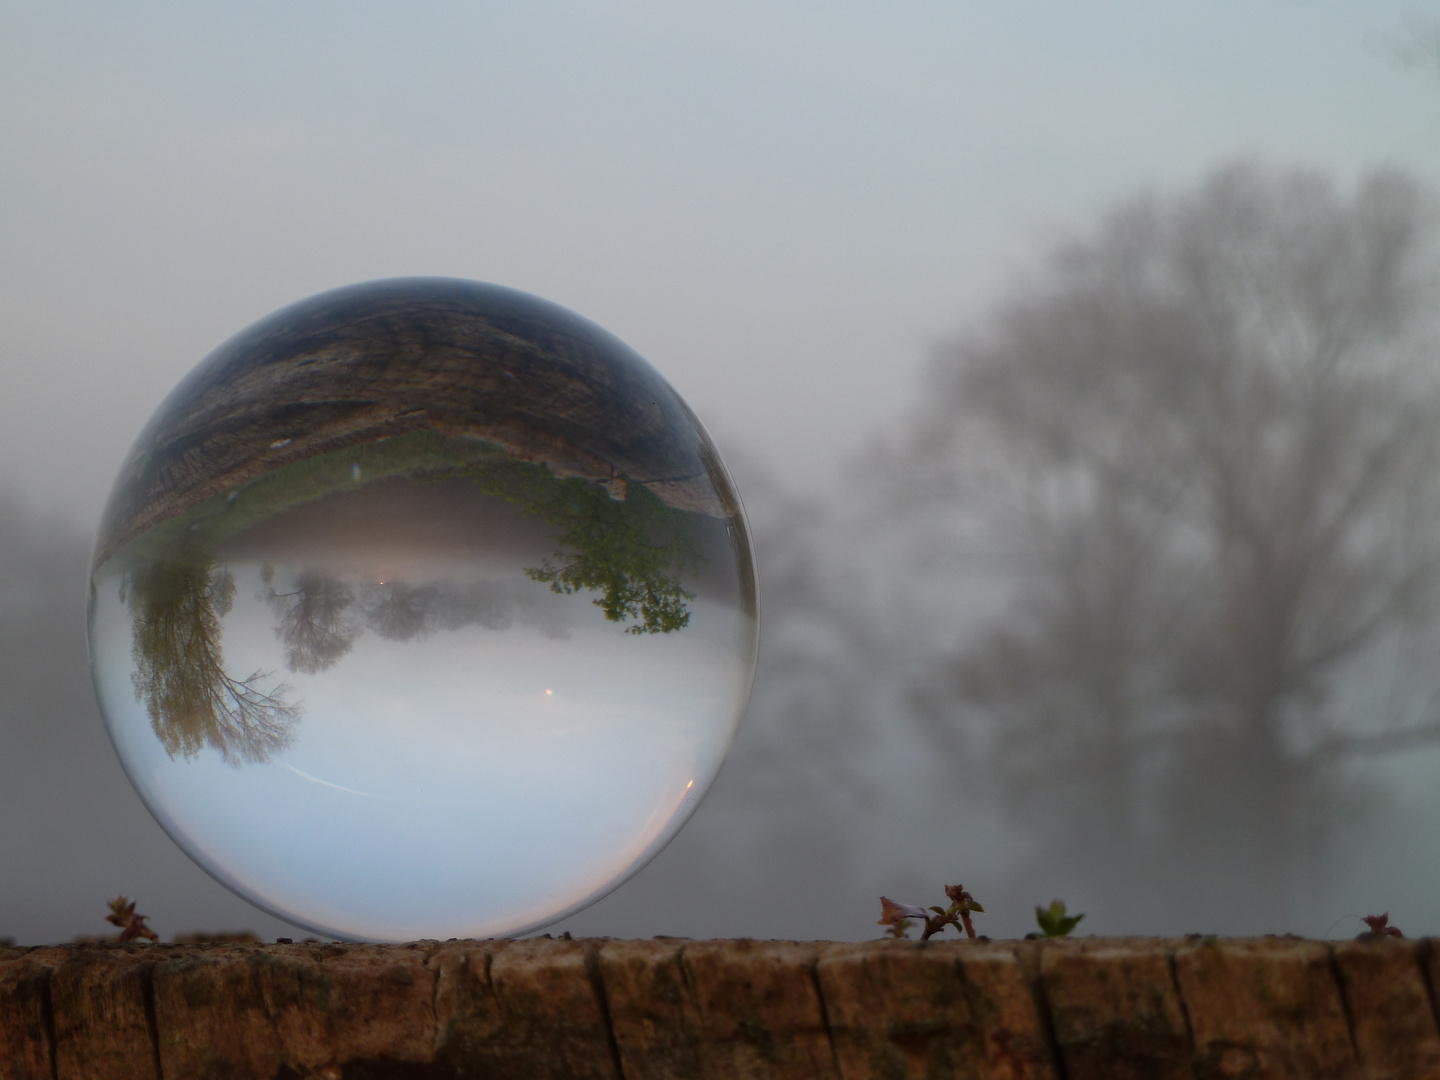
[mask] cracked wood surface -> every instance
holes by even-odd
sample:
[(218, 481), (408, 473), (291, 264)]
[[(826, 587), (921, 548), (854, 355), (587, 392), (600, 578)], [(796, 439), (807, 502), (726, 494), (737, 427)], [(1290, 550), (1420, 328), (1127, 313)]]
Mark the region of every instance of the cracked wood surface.
[(248, 1078), (589, 1078), (619, 1080), (678, 1077), (731, 1078), (1086, 1080), (1093, 1078), (1355, 1078), (1359, 1080), (1440, 1080), (1440, 1033), (1433, 1003), (1440, 956), (1432, 939), (1332, 943), (1292, 939), (1069, 939), (1046, 941), (828, 942), (541, 940), (420, 942), (403, 945), (120, 945), (0, 948), (0, 1080)]

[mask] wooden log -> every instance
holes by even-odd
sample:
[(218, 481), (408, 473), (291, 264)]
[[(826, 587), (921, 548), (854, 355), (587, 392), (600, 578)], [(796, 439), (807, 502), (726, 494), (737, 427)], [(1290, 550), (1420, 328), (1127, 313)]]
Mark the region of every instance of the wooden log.
[(534, 939), (512, 942), (470, 942), (437, 948), (431, 962), (438, 965), (433, 1057), (458, 1076), (528, 1077), (534, 1080), (617, 1080), (620, 1076), (608, 1012), (598, 981), (594, 943)]
[(836, 1073), (824, 1007), (815, 974), (819, 946), (803, 943), (736, 941), (686, 943), (681, 953), (681, 965), (695, 1002), (703, 1072), (672, 1074), (727, 1078), (755, 1078), (836, 1080)]
[(1332, 950), (1353, 1029), (1357, 1053), (1366, 1080), (1440, 1080), (1440, 1041), (1423, 968), (1431, 953), (1430, 942), (1384, 938), (1374, 941), (1341, 943)]
[(1055, 1043), (1069, 1080), (1189, 1080), (1193, 1043), (1170, 960), (1176, 943), (1163, 939), (1077, 939), (1059, 939), (1038, 949), (1043, 992), (1052, 1021)]
[(108, 950), (76, 949), (65, 956), (53, 970), (49, 981), (55, 1034), (52, 1050), (56, 1080), (88, 1080), (94, 1076), (120, 1080), (161, 1080), (155, 1036), (150, 975), (159, 955), (149, 950)]
[(359, 948), (330, 945), (278, 945), (270, 948), (238, 947), (183, 949), (154, 965), (152, 975), (159, 1062), (164, 1080), (190, 1080), (236, 1072), (242, 1076), (278, 1076), (287, 1068), (309, 1074), (356, 1063), (428, 1063), (434, 1056), (434, 976), (429, 948)]
[(652, 942), (605, 942), (599, 950), (600, 970), (625, 1080), (678, 1077), (715, 1078), (821, 1078), (833, 1080), (837, 1077), (814, 969), (819, 947), (780, 942), (689, 942), (663, 940)]
[(1196, 1072), (1203, 1076), (1250, 1076), (1292, 1080), (1349, 1080), (1360, 1075), (1352, 1034), (1331, 961), (1330, 947), (1324, 943), (1294, 939), (1230, 940), (1203, 939), (1182, 944), (1176, 951), (1177, 981), (1191, 1022), (1196, 1052)]
[(55, 1075), (54, 1057), (55, 1039), (51, 993), (51, 980), (55, 966), (47, 961), (47, 950), (0, 949), (0, 1078), (7, 1080), (51, 1080)]
[(985, 1080), (1053, 1080), (1057, 1075), (1043, 1019), (1013, 943), (935, 943), (924, 946), (900, 941), (831, 946), (816, 963), (819, 982), (829, 1018), (839, 1071), (844, 1080), (888, 1080), (892, 1077), (971, 1076)]
[(699, 1077), (707, 1075), (704, 1040), (694, 992), (680, 958), (684, 943), (670, 938), (653, 941), (605, 942), (599, 949), (599, 969), (607, 999), (612, 1026), (625, 1080), (650, 1080), (678, 1075)]
[(404, 945), (88, 945), (0, 950), (0, 1080), (137, 1077), (169, 1080), (315, 1078), (587, 1078), (655, 1080), (683, 1077), (830, 1080), (988, 1078), (1339, 1078), (1440, 1080), (1440, 1032), (1432, 1000), (1440, 960), (1433, 942), (1081, 938), (1034, 942), (824, 942), (558, 940), (421, 942)]

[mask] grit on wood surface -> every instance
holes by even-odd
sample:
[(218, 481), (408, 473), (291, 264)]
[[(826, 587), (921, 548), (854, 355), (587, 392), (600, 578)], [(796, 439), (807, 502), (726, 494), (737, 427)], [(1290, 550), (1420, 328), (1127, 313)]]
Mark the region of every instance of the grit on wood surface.
[(555, 940), (424, 942), (395, 946), (317, 944), (0, 948), (0, 1080), (223, 1078), (227, 1080), (487, 1078), (645, 1080), (679, 1077), (724, 1078), (1083, 1080), (1262, 1078), (1440, 1080), (1440, 1034), (1433, 1003), (1440, 956), (1431, 939), (1333, 943), (1287, 939), (1075, 939), (1029, 942), (827, 942)]

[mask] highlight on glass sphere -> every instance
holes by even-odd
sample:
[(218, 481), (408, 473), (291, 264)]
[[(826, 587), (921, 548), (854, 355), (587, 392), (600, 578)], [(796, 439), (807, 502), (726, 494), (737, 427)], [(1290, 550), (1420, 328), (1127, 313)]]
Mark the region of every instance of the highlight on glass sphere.
[(240, 895), (280, 917), (331, 937), (382, 941), (515, 935), (553, 922), (596, 900), (647, 863), (687, 820), (721, 765), (751, 690), (758, 628), (753, 558), (740, 502), (712, 443), (686, 404), (642, 358), (601, 328), (553, 304), (508, 288), (450, 279), (396, 279), (343, 288), (292, 305), (242, 331), (201, 363), (164, 401), (123, 464), (101, 524), (91, 573), (89, 617), (92, 671), (106, 725), (129, 777), (163, 828), (201, 866)]

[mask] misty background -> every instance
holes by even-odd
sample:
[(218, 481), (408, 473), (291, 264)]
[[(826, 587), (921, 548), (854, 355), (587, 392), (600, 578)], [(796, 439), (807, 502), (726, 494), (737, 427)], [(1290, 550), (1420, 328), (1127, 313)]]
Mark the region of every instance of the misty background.
[(693, 821), (651, 865), (605, 900), (551, 929), (579, 934), (866, 938), (880, 935), (878, 895), (929, 905), (959, 881), (985, 905), (980, 932), (1014, 936), (1033, 928), (1033, 906), (1062, 896), (1092, 933), (1357, 933), (1359, 916), (1386, 910), (1409, 935), (1440, 932), (1440, 261), (1440, 40), (1434, 6), (1361, 0), (1235, 0), (1202, 5), (1021, 3), (616, 2), (245, 5), (19, 3), (0, 14), (0, 935), (34, 943), (105, 931), (105, 900), (125, 892), (164, 937), (197, 930), (304, 936), (232, 896), (187, 860), (150, 819), (122, 774), (94, 707), (84, 643), (84, 588), (92, 532), (122, 454), (173, 383), (226, 337), (284, 304), (348, 282), (421, 273), (492, 281), (540, 294), (598, 322), (649, 358), (705, 420), (733, 471), (753, 525), (762, 591), (762, 660), (750, 711), (731, 759)]

